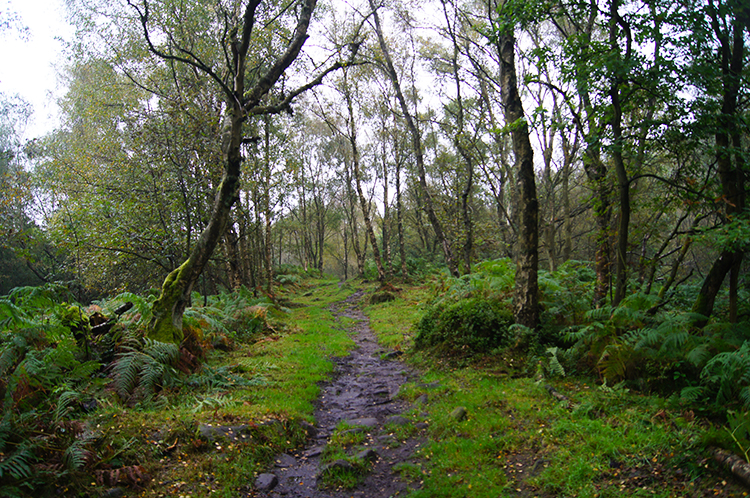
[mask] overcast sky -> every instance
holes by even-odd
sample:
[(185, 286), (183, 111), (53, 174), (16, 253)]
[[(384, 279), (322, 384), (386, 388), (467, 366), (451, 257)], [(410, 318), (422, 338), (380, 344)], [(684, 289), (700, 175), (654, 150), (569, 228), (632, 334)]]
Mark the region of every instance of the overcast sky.
[(58, 86), (57, 70), (63, 63), (65, 45), (62, 40), (71, 40), (74, 30), (67, 24), (63, 0), (0, 0), (0, 11), (15, 13), (19, 16), (20, 24), (28, 28), (28, 36), (24, 39), (12, 30), (0, 34), (0, 92), (9, 95), (18, 94), (34, 106), (34, 114), (23, 138), (32, 138), (43, 134), (54, 128), (57, 122), (57, 111), (54, 103), (64, 90)]

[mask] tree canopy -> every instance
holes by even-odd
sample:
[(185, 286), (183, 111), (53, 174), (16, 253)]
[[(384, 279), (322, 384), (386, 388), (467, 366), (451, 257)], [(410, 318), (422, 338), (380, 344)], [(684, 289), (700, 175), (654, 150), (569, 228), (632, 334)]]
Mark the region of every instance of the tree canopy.
[[(273, 283), (289, 264), (348, 277), (359, 275), (385, 281), (435, 265), (455, 276), (471, 272), (475, 262), (509, 256), (519, 261), (533, 245), (541, 269), (553, 270), (567, 260), (590, 261), (597, 277), (593, 306), (616, 305), (633, 292), (644, 291), (671, 300), (678, 284), (693, 284), (692, 310), (705, 317), (713, 315), (716, 297), (727, 291), (726, 311), (736, 320), (741, 311), (747, 248), (747, 111), (748, 8), (740, 1), (650, 2), (623, 0), (536, 2), (465, 2), (322, 4), (311, 2), (180, 2), (131, 0), (124, 2), (71, 2), (68, 8), (80, 34), (64, 73), (69, 90), (61, 102), (64, 126), (35, 142), (30, 166), (5, 187), (15, 209), (40, 225), (35, 237), (54, 248), (56, 268), (44, 277), (69, 276), (86, 296), (160, 288), (165, 299), (164, 275), (190, 275), (167, 312), (175, 328), (196, 284), (207, 293), (244, 286), (273, 295)], [(516, 135), (528, 135), (530, 155), (522, 172)], [(509, 101), (508, 73), (515, 66), (519, 113)], [(538, 209), (536, 228), (529, 213)], [(530, 287), (516, 298), (537, 293)]]

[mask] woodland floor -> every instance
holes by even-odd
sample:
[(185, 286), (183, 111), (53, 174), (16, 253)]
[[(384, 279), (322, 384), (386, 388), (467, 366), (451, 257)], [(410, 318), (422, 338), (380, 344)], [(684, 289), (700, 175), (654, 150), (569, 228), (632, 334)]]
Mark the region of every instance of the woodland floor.
[[(321, 395), (315, 407), (315, 428), (310, 431), (307, 445), (294, 452), (277, 456), (275, 467), (267, 471), (278, 478), (278, 484), (269, 490), (253, 490), (249, 496), (281, 498), (342, 498), (357, 497), (380, 498), (404, 496), (416, 491), (417, 496), (430, 496), (429, 491), (423, 490), (421, 478), (404, 479), (404, 468), (422, 468), (424, 455), (419, 450), (429, 444), (429, 412), (422, 413), (416, 417), (424, 422), (414, 424), (414, 413), (420, 412), (420, 400), (414, 401), (414, 396), (397, 396), (406, 382), (423, 392), (430, 392), (435, 386), (421, 382), (421, 376), (399, 360), (397, 355), (380, 346), (360, 306), (364, 293), (360, 290), (345, 300), (334, 304), (330, 309), (338, 323), (343, 318), (351, 324), (347, 330), (356, 344), (350, 355), (333, 360), (336, 366), (332, 378), (321, 385)], [(610, 459), (608, 468), (601, 469), (596, 488), (603, 491), (592, 496), (646, 496), (654, 494), (670, 496), (748, 496), (748, 490), (728, 474), (720, 471), (697, 479), (690, 476), (689, 470), (663, 464), (654, 460), (635, 463)], [(500, 496), (538, 497), (545, 498), (562, 495), (545, 491), (533, 481), (550, 463), (550, 454), (535, 444), (521, 445), (506, 453), (502, 472), (506, 483)], [(339, 486), (321, 478), (331, 461), (326, 452), (333, 439), (346, 440), (347, 434), (362, 434), (355, 444), (343, 444), (343, 452), (350, 457), (371, 448), (374, 452), (363, 458), (372, 460), (354, 485)], [(506, 411), (509, 418), (524, 427), (538, 422), (514, 418), (521, 414), (511, 406)], [(411, 414), (411, 431), (399, 431), (398, 427), (407, 411)], [(464, 498), (475, 496), (470, 484)], [(708, 468), (710, 463), (707, 459), (695, 464)], [(449, 496), (458, 496), (462, 493), (455, 488)], [(456, 481), (462, 487), (468, 483), (460, 478)]]
[[(553, 377), (538, 382), (516, 364), (525, 360), (522, 354), (498, 352), (459, 365), (438, 355), (412, 350), (414, 324), (423, 316), (427, 288), (403, 286), (392, 301), (371, 305), (374, 286), (363, 285), (359, 290), (332, 280), (300, 289), (288, 304), (289, 326), (277, 326), (261, 338), (240, 343), (235, 351), (212, 353), (214, 369), (231, 364), (234, 372), (264, 376), (265, 382), (249, 387), (219, 387), (219, 391), (178, 392), (163, 408), (127, 410), (120, 406), (102, 407), (90, 421), (113, 448), (111, 460), (123, 453), (123, 464), (149, 472), (150, 482), (124, 483), (118, 466), (96, 471), (119, 479), (92, 479), (87, 497), (194, 498), (454, 498), (567, 497), (572, 498), (749, 496), (750, 491), (711, 458), (711, 445), (736, 451), (722, 422), (708, 420), (659, 396), (603, 385), (593, 378)], [(197, 400), (215, 398), (224, 402), (196, 405)], [(566, 401), (554, 398), (551, 391), (564, 396)], [(70, 496), (61, 489), (53, 496)]]
[[(309, 445), (292, 454), (279, 455), (275, 468), (268, 471), (278, 477), (278, 485), (268, 492), (256, 491), (258, 496), (297, 498), (344, 498), (355, 497), (382, 498), (402, 496), (412, 489), (393, 468), (395, 464), (411, 461), (415, 450), (423, 443), (423, 435), (417, 434), (407, 439), (397, 438), (389, 428), (402, 422), (398, 416), (411, 404), (397, 397), (400, 387), (414, 375), (411, 370), (379, 346), (367, 319), (358, 306), (364, 292), (358, 291), (347, 299), (331, 306), (331, 311), (339, 323), (342, 317), (350, 319), (349, 333), (357, 344), (349, 356), (334, 359), (335, 369), (332, 378), (321, 386), (321, 396), (316, 404), (315, 415), (316, 422)], [(348, 453), (362, 453), (371, 460), (368, 471), (354, 488), (345, 490), (319, 482), (319, 476), (326, 466), (322, 459), (331, 438), (338, 429), (338, 433), (361, 434), (358, 443), (346, 449)]]

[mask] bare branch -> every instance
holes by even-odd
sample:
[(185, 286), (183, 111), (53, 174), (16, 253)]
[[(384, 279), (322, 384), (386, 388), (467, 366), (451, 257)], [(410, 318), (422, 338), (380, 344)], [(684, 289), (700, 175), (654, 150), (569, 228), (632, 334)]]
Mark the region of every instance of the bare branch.
[(232, 95), (231, 89), (226, 85), (221, 77), (213, 71), (211, 67), (200, 60), (197, 56), (175, 44), (176, 48), (189, 57), (183, 57), (165, 52), (159, 49), (153, 44), (148, 26), (149, 20), (149, 5), (147, 0), (143, 0), (143, 8), (141, 8), (131, 0), (127, 0), (127, 4), (135, 10), (139, 18), (144, 34), (144, 38), (151, 53), (165, 60), (181, 62), (196, 68), (203, 72), (216, 82), (228, 96)]

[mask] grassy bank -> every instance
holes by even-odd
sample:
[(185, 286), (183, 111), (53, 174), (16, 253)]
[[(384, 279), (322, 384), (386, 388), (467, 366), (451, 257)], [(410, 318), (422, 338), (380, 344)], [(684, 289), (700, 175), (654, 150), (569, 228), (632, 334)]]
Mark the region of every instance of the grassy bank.
[[(137, 301), (132, 313), (123, 318), (111, 336), (90, 339), (90, 355), (104, 359), (110, 350), (108, 363), (78, 363), (74, 356), (80, 354), (68, 328), (43, 327), (48, 338), (38, 334), (36, 350), (22, 343), (14, 349), (7, 347), (4, 356), (6, 362), (14, 350), (26, 354), (11, 381), (7, 403), (13, 410), (4, 414), (0, 430), (0, 495), (8, 498), (58, 496), (101, 497), (115, 488), (129, 496), (235, 497), (251, 490), (257, 473), (267, 469), (276, 455), (302, 445), (313, 416), (313, 402), (319, 395), (318, 383), (327, 378), (333, 367), (330, 358), (346, 354), (354, 343), (329, 310), (331, 304), (345, 299), (353, 291), (334, 280), (319, 279), (278, 290), (283, 302), (277, 307), (244, 291), (212, 299), (208, 306), (191, 308), (185, 318), (194, 345), (190, 351), (137, 337), (147, 302), (138, 296), (124, 296)], [(55, 390), (28, 381), (31, 368)], [(198, 350), (206, 355), (200, 368), (195, 368)], [(73, 375), (86, 366), (92, 374)], [(64, 303), (51, 309), (74, 309)], [(60, 367), (64, 359), (72, 367)], [(74, 316), (81, 316), (76, 306)]]
[[(462, 368), (424, 353), (412, 353), (406, 357), (423, 374), (421, 379), (405, 386), (401, 395), (416, 403), (409, 415), (413, 421), (429, 424), (425, 434), (429, 440), (413, 462), (401, 465), (403, 477), (422, 482), (422, 489), (411, 498), (537, 496), (541, 497), (690, 496), (747, 496), (746, 490), (711, 459), (710, 446), (718, 445), (730, 448), (734, 445), (723, 425), (696, 416), (692, 410), (657, 396), (644, 395), (620, 386), (610, 387), (594, 379), (573, 377), (550, 379), (523, 375), (506, 352), (462, 361)], [(426, 312), (421, 305), (427, 292), (425, 288), (405, 288), (397, 300), (368, 307), (366, 311), (378, 336), (390, 346), (413, 343), (415, 331), (413, 326)]]
[[(268, 467), (274, 456), (301, 445), (307, 437), (302, 422), (312, 422), (313, 402), (319, 395), (318, 383), (326, 378), (332, 369), (331, 357), (344, 355), (353, 344), (344, 327), (337, 324), (328, 308), (332, 303), (346, 298), (352, 291), (347, 287), (340, 288), (336, 281), (314, 281), (291, 295), (287, 315), (278, 324), (277, 330), (227, 353), (213, 351), (207, 365), (216, 368), (226, 366), (248, 378), (261, 378), (262, 382), (247, 388), (222, 390), (214, 395), (218, 401), (213, 403), (204, 398), (202, 404), (196, 405), (196, 395), (188, 394), (186, 399), (175, 399), (171, 406), (146, 412), (127, 414), (118, 421), (124, 427), (139, 427), (139, 434), (160, 433), (164, 445), (178, 446), (167, 454), (153, 454), (148, 469), (156, 480), (139, 496), (154, 497), (182, 495), (196, 497), (204, 496), (233, 497), (240, 491), (250, 491), (257, 473)], [(246, 426), (250, 428), (247, 440), (223, 441), (206, 441), (199, 431), (201, 424), (222, 427)]]

